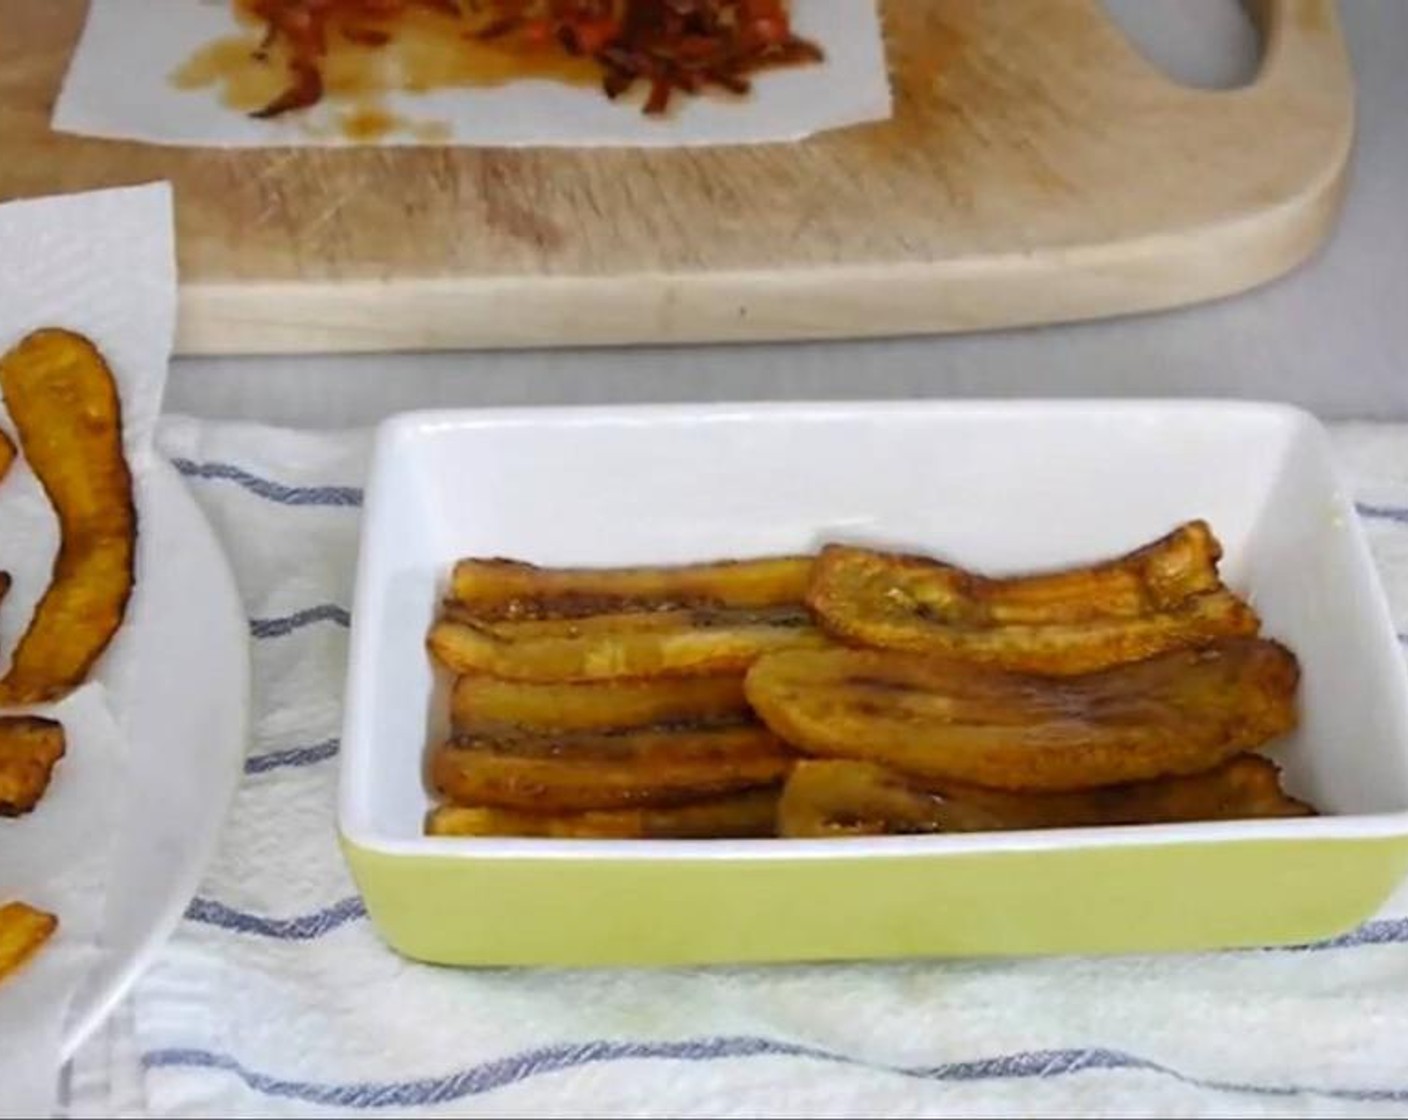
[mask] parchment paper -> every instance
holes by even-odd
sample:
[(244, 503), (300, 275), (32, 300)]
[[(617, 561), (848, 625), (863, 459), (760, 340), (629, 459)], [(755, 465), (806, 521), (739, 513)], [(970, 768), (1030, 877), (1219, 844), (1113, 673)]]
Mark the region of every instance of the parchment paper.
[(378, 100), (402, 126), (379, 138), (352, 140), (338, 123), (354, 106), (332, 99), (309, 111), (261, 121), (223, 105), (215, 88), (177, 89), (172, 78), (204, 45), (242, 34), (253, 49), (258, 34), (238, 24), (229, 0), (92, 0), (88, 20), (52, 119), (55, 131), (176, 145), (241, 147), (427, 143), (499, 147), (684, 146), (792, 141), (828, 129), (889, 118), (892, 104), (876, 0), (794, 0), (794, 25), (798, 33), (817, 41), (827, 53), (826, 63), (758, 74), (752, 95), (741, 101), (727, 96), (680, 97), (667, 120), (644, 118), (636, 101), (611, 103), (599, 90), (546, 81), (516, 82), (497, 88), (459, 88), (419, 94), (394, 93)]

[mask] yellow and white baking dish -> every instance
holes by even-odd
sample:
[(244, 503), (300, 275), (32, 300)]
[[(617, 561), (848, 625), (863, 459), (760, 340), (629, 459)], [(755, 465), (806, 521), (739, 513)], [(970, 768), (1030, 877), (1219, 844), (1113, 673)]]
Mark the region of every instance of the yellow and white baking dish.
[[(353, 623), (338, 813), (341, 844), (377, 931), (398, 951), (417, 960), (463, 965), (634, 965), (997, 954), (1144, 952), (1295, 943), (1336, 935), (1369, 916), (1408, 873), (1408, 688), (1398, 641), (1350, 498), (1336, 474), (1325, 433), (1315, 419), (1285, 406), (1227, 402), (893, 402), (425, 412), (394, 417), (379, 429), (366, 499)], [(927, 551), (994, 573), (1080, 563), (1129, 550), (1192, 518), (1207, 518), (1225, 546), (1224, 574), (1303, 664), (1301, 728), (1275, 752), (1290, 791), (1322, 809), (1316, 818), (963, 835), (825, 840), (651, 841), (425, 838), (424, 752), (444, 725), (442, 689), (423, 642), (456, 557), (504, 555), (547, 565), (657, 564), (797, 552), (837, 539)]]

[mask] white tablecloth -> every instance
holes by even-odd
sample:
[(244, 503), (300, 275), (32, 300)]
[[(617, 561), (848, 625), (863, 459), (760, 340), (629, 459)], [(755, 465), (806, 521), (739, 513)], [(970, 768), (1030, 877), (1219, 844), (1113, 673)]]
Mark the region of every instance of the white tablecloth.
[[(974, 961), (585, 973), (439, 970), (410, 964), (385, 949), (372, 931), (335, 845), (332, 815), (346, 633), (367, 434), (318, 435), (170, 420), (160, 442), (181, 468), (229, 550), (250, 616), (255, 688), (254, 739), (220, 849), (184, 921), (103, 1034), (88, 1045), (71, 1071), (65, 1093), (73, 1113), (169, 1116), (270, 1114), (597, 1115), (1400, 1115), (1408, 1102), (1408, 890), (1358, 932), (1311, 949), (1085, 960)], [(1334, 432), (1400, 624), (1408, 630), (1408, 426), (1354, 426)]]

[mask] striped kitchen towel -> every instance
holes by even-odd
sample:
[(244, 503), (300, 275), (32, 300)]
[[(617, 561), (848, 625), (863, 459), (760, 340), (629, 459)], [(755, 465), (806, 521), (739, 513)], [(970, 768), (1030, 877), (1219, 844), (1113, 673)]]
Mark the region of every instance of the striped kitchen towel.
[[(1118, 959), (1003, 960), (633, 972), (453, 971), (414, 965), (386, 950), (370, 928), (334, 842), (333, 814), (340, 703), (367, 436), (302, 434), (169, 420), (162, 439), (228, 547), (250, 617), (255, 687), (254, 739), (219, 854), (169, 946), (74, 1072), (74, 1088), (101, 1083), (111, 1096), (96, 1109), (160, 1116), (291, 1115), (681, 1116), (924, 1115), (1401, 1116), (1408, 1102), (1408, 891), (1356, 933), (1304, 949)], [(1408, 630), (1408, 427), (1362, 426), (1335, 430), (1401, 625)]]

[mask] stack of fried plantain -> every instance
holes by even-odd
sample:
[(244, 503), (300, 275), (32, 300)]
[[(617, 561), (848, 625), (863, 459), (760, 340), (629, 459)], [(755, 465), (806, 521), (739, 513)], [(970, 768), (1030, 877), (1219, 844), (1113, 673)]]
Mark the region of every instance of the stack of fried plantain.
[(428, 644), (436, 659), (455, 673), (451, 738), (431, 754), (431, 779), (444, 801), (426, 824), (431, 834), (572, 837), (799, 837), (1083, 826), (1300, 815), (1312, 810), (1282, 792), (1276, 765), (1252, 752), (1295, 729), (1299, 665), (1290, 650), (1261, 637), (1257, 612), (1225, 586), (1217, 569), (1222, 549), (1206, 523), (1197, 520), (1118, 560), (1057, 572), (994, 580), (927, 558), (832, 544), (817, 555), (651, 569), (545, 569), (507, 560), (461, 560)]
[(1093, 567), (1008, 579), (988, 579), (930, 559), (838, 546), (822, 550), (805, 597), (820, 628), (853, 647), (781, 652), (761, 657), (746, 678), (747, 699), (769, 728), (814, 760), (796, 767), (782, 799), (778, 830), (787, 837), (1054, 827), (1302, 815), (1312, 810), (1282, 793), (1275, 764), (1248, 753), (1295, 729), (1299, 667), (1291, 651), (1262, 637), (1255, 610), (1225, 587), (1218, 572), (1221, 548), (1206, 523), (1194, 521), (1134, 553)]
[(430, 756), (431, 782), (443, 801), (426, 822), (430, 834), (622, 838), (712, 838), (774, 835), (777, 794), (797, 755), (755, 717), (743, 692), (744, 673), (763, 652), (824, 646), (804, 604), (812, 558), (779, 558), (670, 568), (589, 570), (547, 569), (505, 560), (465, 560), (456, 565), (448, 597), (428, 639), (433, 656), (458, 676), (452, 693), (452, 736)]

